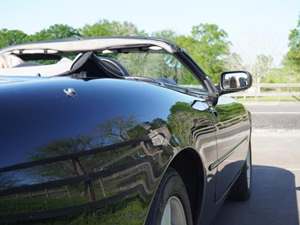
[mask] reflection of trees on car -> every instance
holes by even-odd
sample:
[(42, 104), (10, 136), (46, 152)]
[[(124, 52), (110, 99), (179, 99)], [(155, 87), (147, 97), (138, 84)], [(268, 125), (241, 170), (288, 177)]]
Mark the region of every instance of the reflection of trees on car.
[(98, 125), (95, 132), (97, 138), (94, 138), (98, 141), (97, 145), (102, 146), (104, 145), (116, 143), (120, 141), (125, 141), (129, 140), (130, 136), (129, 137), (128, 131), (136, 126), (137, 126), (138, 122), (135, 118), (134, 116), (123, 117), (119, 116), (121, 117), (115, 117), (106, 121), (103, 123)]
[[(236, 124), (242, 121), (243, 120), (247, 120), (248, 115), (247, 114), (243, 114), (244, 110), (243, 105), (232, 101), (231, 105), (230, 103), (228, 103), (223, 105), (221, 104), (216, 106), (216, 109), (219, 113), (219, 120), (217, 124), (218, 128), (221, 129), (225, 128), (233, 124)], [(236, 116), (236, 115), (240, 115), (241, 116)]]
[(0, 174), (0, 190), (6, 189), (12, 187), (16, 184), (17, 180), (12, 176), (8, 174), (9, 175), (4, 175)]
[(175, 136), (179, 138), (183, 145), (189, 145), (195, 141), (198, 136), (206, 132), (208, 133), (215, 129), (213, 126), (210, 119), (211, 115), (208, 112), (195, 110), (192, 108), (190, 104), (185, 103), (181, 102), (177, 102), (171, 109), (171, 113), (168, 118), (168, 121), (171, 128), (172, 132)]
[[(89, 137), (85, 137), (81, 136), (76, 138), (68, 138), (60, 140), (55, 141), (50, 143), (46, 146), (40, 147), (35, 155), (31, 156), (31, 160), (35, 161), (44, 159), (52, 157), (56, 157), (61, 155), (72, 154), (84, 151), (92, 147), (92, 139)], [(38, 172), (39, 176), (60, 177), (64, 177), (67, 175), (77, 175), (77, 170), (74, 162), (70, 161), (62, 161), (59, 166), (50, 164), (46, 168), (42, 166)]]
[[(141, 224), (141, 220), (145, 217), (147, 203), (151, 201), (149, 197), (159, 180), (158, 176), (161, 172), (157, 168), (163, 169), (169, 160), (172, 150), (169, 146), (171, 137), (165, 121), (161, 119), (155, 119), (150, 122), (140, 123), (132, 116), (127, 117), (115, 117), (97, 126), (90, 136), (63, 139), (52, 142), (38, 149), (35, 155), (31, 155), (29, 165), (21, 171), (22, 180), (28, 180), (26, 186), (16, 183), (11, 183), (11, 186), (4, 186), (0, 189), (1, 211), (5, 215), (8, 211), (4, 209), (4, 203), (9, 206), (9, 210), (14, 209), (14, 218), (7, 218), (13, 220), (26, 219), (19, 217), (19, 213), (24, 213), (29, 216), (32, 212), (39, 218), (39, 211), (47, 215), (52, 209), (54, 214), (50, 217), (56, 217), (56, 212), (67, 217), (63, 222), (77, 224), (77, 221), (89, 221), (89, 224)], [(136, 216), (128, 216), (126, 212), (132, 212), (132, 207), (137, 214)], [(92, 209), (94, 214), (86, 213)], [(0, 221), (4, 221), (2, 216), (0, 214)], [(164, 137), (162, 141), (158, 141), (160, 137)], [(17, 196), (11, 199), (12, 194)], [(77, 214), (74, 218), (69, 216)], [(5, 180), (0, 178), (0, 183)], [(75, 207), (71, 211), (70, 206)], [(17, 172), (11, 171), (12, 174)]]

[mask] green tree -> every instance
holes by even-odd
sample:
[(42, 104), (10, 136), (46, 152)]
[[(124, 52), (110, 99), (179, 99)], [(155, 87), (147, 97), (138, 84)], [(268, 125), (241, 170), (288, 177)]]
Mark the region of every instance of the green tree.
[(238, 54), (234, 52), (231, 53), (227, 56), (225, 60), (225, 64), (226, 70), (230, 71), (237, 70), (245, 70), (245, 64), (244, 66), (243, 61), (239, 54)]
[(268, 55), (265, 55), (261, 54), (256, 57), (256, 60), (253, 66), (252, 71), (253, 76), (254, 76), (257, 83), (260, 83), (261, 79), (265, 77), (267, 73), (271, 70), (273, 64), (273, 60), (272, 56)]
[(296, 28), (290, 31), (289, 38), (289, 49), (287, 54), (284, 60), (284, 64), (287, 66), (291, 66), (294, 69), (299, 72), (300, 70), (300, 18), (299, 16), (298, 22)]
[(273, 68), (268, 72), (266, 74), (262, 79), (261, 82), (264, 83), (295, 83), (300, 82), (300, 74), (294, 70), (289, 66), (285, 66), (283, 67), (277, 68)]
[(38, 32), (30, 36), (30, 40), (33, 41), (43, 41), (48, 40), (63, 39), (68, 38), (81, 36), (80, 35), (78, 31), (78, 30), (68, 25), (62, 24), (54, 24), (49, 27)]
[(174, 31), (170, 30), (163, 30), (155, 32), (151, 35), (154, 37), (164, 39), (168, 41), (173, 42), (174, 42), (175, 44), (177, 35)]
[(119, 36), (126, 35), (145, 35), (147, 34), (143, 31), (139, 31), (137, 27), (133, 24), (128, 22), (122, 22), (104, 20), (100, 20), (100, 21), (91, 25), (86, 25), (81, 29), (80, 30), (81, 35), (90, 37), (93, 36), (114, 36), (121, 35)]
[(25, 32), (19, 30), (15, 30), (1, 29), (0, 32), (0, 48), (6, 47), (11, 45), (20, 44), (28, 41), (28, 35), (24, 33)]
[(195, 60), (196, 60), (206, 73), (212, 77), (213, 81), (218, 82), (220, 73), (225, 70), (225, 61), (226, 57), (230, 52), (230, 46), (231, 44), (228, 40), (228, 35), (225, 31), (214, 24), (201, 24), (193, 27), (192, 30), (191, 35), (187, 36), (180, 36), (176, 38), (176, 43), (187, 50)]
[[(177, 35), (173, 30), (164, 30), (154, 33), (153, 36), (171, 41), (176, 43), (187, 50), (199, 65), (203, 68), (206, 73), (212, 77), (215, 82), (218, 81), (219, 76), (222, 71), (226, 70), (226, 60), (230, 52), (229, 50), (230, 44), (227, 33), (214, 24), (202, 24), (193, 27), (190, 35)], [(111, 21), (103, 19), (96, 23), (92, 24), (88, 24), (78, 30), (68, 25), (62, 24), (55, 24), (32, 35), (28, 35), (22, 31), (16, 30), (10, 30), (4, 29), (0, 30), (0, 48), (11, 45), (32, 41), (40, 41), (60, 39), (82, 36), (86, 37), (97, 36), (128, 36), (132, 35), (147, 36), (149, 35), (136, 27), (133, 23), (125, 22)], [(191, 83), (192, 81), (189, 76), (185, 76), (185, 83)], [(169, 60), (168, 60), (169, 64), (174, 62)]]

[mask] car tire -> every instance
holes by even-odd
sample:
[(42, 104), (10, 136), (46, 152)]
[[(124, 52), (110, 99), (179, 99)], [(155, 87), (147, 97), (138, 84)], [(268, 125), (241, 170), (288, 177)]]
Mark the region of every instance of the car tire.
[(251, 147), (251, 143), (249, 143), (249, 149), (246, 160), (243, 167), (240, 175), (235, 183), (231, 189), (229, 196), (230, 201), (231, 200), (238, 201), (245, 201), (249, 199), (251, 194), (252, 180), (252, 160)]
[(173, 169), (169, 168), (163, 178), (159, 186), (155, 196), (149, 213), (147, 223), (145, 224), (152, 225), (193, 225), (191, 208), (190, 203), (189, 197), (185, 186), (179, 174)]

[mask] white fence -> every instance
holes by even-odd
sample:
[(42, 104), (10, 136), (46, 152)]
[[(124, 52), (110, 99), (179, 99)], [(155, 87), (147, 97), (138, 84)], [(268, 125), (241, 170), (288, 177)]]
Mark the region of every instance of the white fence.
[[(230, 94), (231, 96), (236, 97), (248, 98), (269, 97), (278, 97), (279, 100), (282, 97), (293, 97), (298, 100), (300, 100), (300, 83), (261, 83), (259, 84), (253, 84), (251, 88), (245, 91), (238, 92)], [(187, 85), (185, 86), (190, 87), (197, 88), (197, 85)]]
[(251, 88), (245, 91), (231, 94), (232, 96), (237, 97), (245, 97), (243, 98), (252, 97), (256, 98), (259, 97), (267, 97), (271, 96), (280, 98), (281, 97), (291, 97), (300, 98), (300, 83), (261, 83), (259, 84), (253, 84)]

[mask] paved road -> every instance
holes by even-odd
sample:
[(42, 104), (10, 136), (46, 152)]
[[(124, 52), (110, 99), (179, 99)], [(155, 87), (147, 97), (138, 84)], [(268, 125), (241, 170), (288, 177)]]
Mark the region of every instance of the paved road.
[[(253, 122), (255, 126), (252, 139), (253, 157), (253, 173), (254, 177), (253, 184), (253, 191), (251, 199), (247, 202), (235, 202), (227, 201), (219, 212), (213, 225), (300, 225), (300, 128), (299, 124), (300, 116), (300, 105), (290, 104), (267, 105), (248, 105), (250, 111), (254, 112)], [(284, 117), (290, 115), (287, 120), (287, 125)]]
[(247, 108), (251, 111), (253, 119), (253, 124), (255, 128), (264, 129), (300, 129), (300, 103), (264, 103), (260, 104), (247, 104)]

